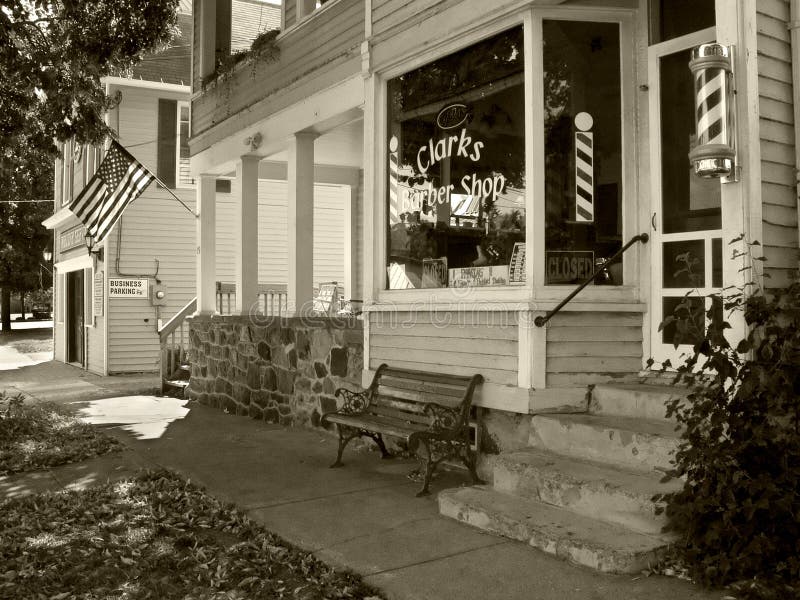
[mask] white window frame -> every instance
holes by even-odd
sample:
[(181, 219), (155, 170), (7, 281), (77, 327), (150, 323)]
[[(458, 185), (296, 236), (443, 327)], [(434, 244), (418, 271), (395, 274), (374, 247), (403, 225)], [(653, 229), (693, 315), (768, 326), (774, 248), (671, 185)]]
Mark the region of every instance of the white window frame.
[[(635, 11), (630, 9), (571, 7), (533, 8), (532, 31), (533, 47), (541, 49), (543, 45), (543, 20), (549, 20), (615, 23), (619, 25), (620, 39), (621, 133), (622, 169), (622, 245), (638, 233), (650, 231), (640, 223), (637, 200), (637, 169), (638, 160), (636, 155), (635, 64), (636, 46), (634, 36)], [(535, 230), (535, 244), (531, 254), (534, 273), (534, 297), (538, 300), (553, 301), (563, 299), (574, 287), (563, 285), (545, 285), (545, 177), (534, 177), (532, 186), (536, 200), (532, 211)], [(626, 302), (637, 300), (642, 292), (640, 288), (639, 265), (643, 252), (641, 243), (626, 251), (623, 263), (623, 286), (588, 286), (581, 293), (581, 301), (612, 301)], [(543, 108), (544, 104), (543, 89), (539, 82), (543, 81), (543, 55), (541, 51), (531, 56), (534, 86), (533, 110), (533, 173), (544, 174), (545, 160)]]
[[(458, 288), (423, 288), (411, 290), (390, 290), (385, 287), (387, 256), (386, 224), (388, 219), (386, 197), (388, 186), (388, 157), (386, 148), (387, 132), (387, 84), (389, 80), (414, 70), (426, 64), (474, 45), (483, 40), (515, 27), (523, 27), (523, 45), (525, 54), (524, 73), (524, 100), (526, 107), (531, 105), (532, 78), (529, 60), (531, 42), (530, 35), (530, 11), (516, 11), (499, 17), (479, 30), (465, 35), (461, 34), (426, 52), (416, 52), (405, 60), (400, 60), (381, 74), (375, 101), (378, 118), (375, 124), (375, 132), (378, 143), (375, 149), (375, 169), (376, 191), (381, 200), (374, 206), (375, 234), (379, 238), (381, 253), (375, 256), (373, 285), (378, 303), (391, 305), (400, 309), (410, 307), (423, 310), (444, 304), (466, 310), (475, 305), (485, 309), (487, 302), (502, 302), (507, 310), (517, 310), (531, 299), (531, 284), (469, 288), (469, 294)], [(526, 221), (526, 247), (532, 247), (532, 230), (533, 186), (529, 182), (533, 182), (530, 157), (532, 117), (529, 111), (525, 121), (526, 184), (525, 199)], [(530, 283), (532, 272), (531, 261), (526, 261), (526, 281)]]
[[(379, 304), (414, 307), (418, 309), (448, 306), (464, 309), (489, 307), (501, 303), (507, 311), (533, 307), (548, 310), (572, 291), (570, 286), (545, 285), (544, 242), (545, 238), (544, 153), (543, 95), (542, 90), (543, 66), (542, 45), (542, 21), (546, 19), (618, 23), (620, 28), (622, 178), (623, 244), (631, 237), (648, 229), (638, 203), (636, 127), (635, 89), (636, 71), (635, 10), (626, 8), (558, 7), (534, 8), (505, 15), (466, 35), (460, 35), (424, 52), (417, 52), (401, 58), (380, 73), (375, 92), (376, 117), (374, 127), (376, 141), (374, 168), (377, 194), (382, 200), (375, 203), (373, 218), (377, 246), (382, 251), (374, 256), (373, 273), (374, 300)], [(526, 285), (471, 288), (469, 296), (465, 297), (464, 291), (453, 288), (429, 288), (413, 290), (385, 290), (387, 248), (386, 229), (387, 152), (386, 148), (387, 84), (389, 80), (518, 25), (523, 25), (525, 60), (525, 102), (529, 109), (526, 120), (526, 246), (530, 259), (526, 261)], [(643, 293), (639, 267), (647, 253), (640, 243), (626, 252), (623, 267), (623, 286), (589, 286), (581, 292), (580, 302), (609, 306), (614, 303), (627, 304), (639, 302)]]
[(188, 101), (178, 100), (176, 103), (176, 124), (175, 169), (175, 189), (193, 189), (197, 186), (194, 178), (190, 178), (190, 182), (181, 181), (181, 110), (184, 106), (189, 112), (189, 117), (186, 122), (190, 125), (191, 121), (191, 106)]

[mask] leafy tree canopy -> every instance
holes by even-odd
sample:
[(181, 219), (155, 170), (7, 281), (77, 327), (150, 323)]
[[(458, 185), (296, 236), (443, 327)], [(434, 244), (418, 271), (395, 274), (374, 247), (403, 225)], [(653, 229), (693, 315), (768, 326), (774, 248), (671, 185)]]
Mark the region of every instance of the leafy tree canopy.
[(20, 150), (31, 143), (55, 153), (55, 140), (75, 139), (79, 143), (100, 143), (109, 132), (103, 120), (104, 111), (113, 106), (117, 99), (107, 97), (100, 81), (102, 77), (123, 73), (149, 52), (156, 50), (171, 39), (176, 24), (178, 0), (0, 0), (0, 157), (6, 160), (20, 158)]

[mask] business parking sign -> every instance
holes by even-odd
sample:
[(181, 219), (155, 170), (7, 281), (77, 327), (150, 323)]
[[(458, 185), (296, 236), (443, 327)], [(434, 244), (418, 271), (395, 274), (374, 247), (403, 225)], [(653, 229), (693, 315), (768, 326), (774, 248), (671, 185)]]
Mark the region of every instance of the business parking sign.
[(148, 279), (111, 278), (108, 279), (109, 289), (109, 298), (148, 298)]

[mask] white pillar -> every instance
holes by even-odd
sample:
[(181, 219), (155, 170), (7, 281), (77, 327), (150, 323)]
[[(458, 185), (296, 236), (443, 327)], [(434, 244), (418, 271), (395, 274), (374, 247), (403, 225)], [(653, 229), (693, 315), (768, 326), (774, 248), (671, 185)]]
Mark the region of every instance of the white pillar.
[(237, 165), (236, 174), (239, 183), (240, 197), (236, 205), (236, 212), (234, 237), (236, 241), (235, 270), (236, 298), (235, 303), (235, 313), (247, 315), (258, 300), (258, 169), (260, 157), (249, 155), (241, 157)]
[(196, 197), (196, 206), (199, 216), (196, 220), (196, 239), (197, 243), (196, 258), (196, 277), (197, 297), (196, 314), (213, 314), (216, 310), (216, 225), (215, 212), (216, 190), (216, 179), (214, 175), (201, 174), (198, 178)]
[(289, 143), (289, 153), (287, 174), (288, 186), (288, 311), (290, 316), (310, 312), (313, 284), (313, 221), (314, 169), (314, 140), (318, 135), (308, 132), (295, 133)]

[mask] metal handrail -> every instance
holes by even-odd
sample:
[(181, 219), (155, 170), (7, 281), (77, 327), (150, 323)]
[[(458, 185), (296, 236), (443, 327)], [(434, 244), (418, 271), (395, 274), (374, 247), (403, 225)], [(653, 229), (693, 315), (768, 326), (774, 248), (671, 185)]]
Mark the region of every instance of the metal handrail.
[(537, 316), (534, 320), (534, 324), (538, 327), (542, 327), (583, 289), (592, 282), (611, 264), (618, 260), (626, 250), (637, 242), (646, 243), (650, 240), (648, 233), (642, 233), (632, 238), (613, 255), (604, 262), (591, 276), (586, 279), (571, 293), (553, 309), (549, 311), (544, 315)]

